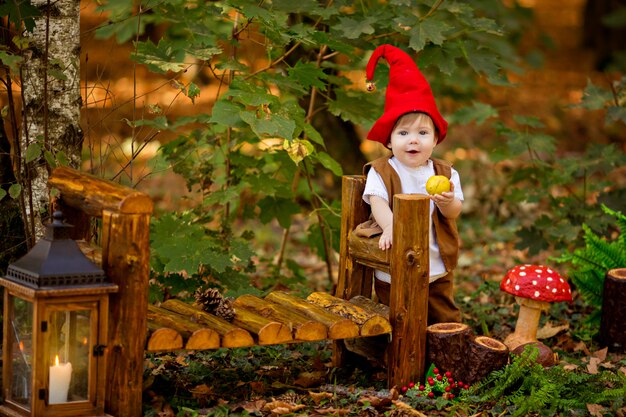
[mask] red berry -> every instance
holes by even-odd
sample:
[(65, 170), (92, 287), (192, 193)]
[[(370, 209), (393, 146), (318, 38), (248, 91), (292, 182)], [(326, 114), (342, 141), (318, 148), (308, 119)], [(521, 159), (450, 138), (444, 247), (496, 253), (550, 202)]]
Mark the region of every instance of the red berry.
[(452, 378), (448, 378), (447, 380), (451, 385), (454, 381), (454, 379)]
[(419, 390), (423, 391), (425, 388), (425, 386), (424, 385), (420, 385), (419, 388)]
[(455, 398), (455, 395), (453, 394), (449, 394), (448, 398), (451, 399)]
[(469, 384), (465, 384), (464, 386), (464, 390), (465, 388), (466, 390), (470, 388), (470, 385)]
[(459, 386), (463, 386), (463, 382), (460, 380), (458, 380), (457, 383)]
[(457, 387), (456, 383), (452, 383), (450, 386), (454, 389), (454, 388), (458, 388)]
[(419, 393), (418, 392), (417, 397), (421, 397), (421, 393)]
[(434, 380), (430, 379), (429, 381), (428, 379), (428, 383), (431, 387), (432, 386), (435, 384)]
[(403, 386), (402, 388), (402, 392), (406, 392), (408, 390), (407, 386)]
[(453, 375), (452, 374), (450, 371), (446, 371), (448, 372), (445, 372), (445, 376), (449, 378)]
[(410, 387), (408, 388), (412, 388), (416, 385), (415, 384), (414, 382), (410, 382), (408, 386)]
[(451, 390), (451, 388), (452, 387), (449, 386), (445, 387), (445, 391), (448, 392), (452, 391)]
[(428, 393), (428, 397), (431, 398), (435, 397), (434, 396), (434, 394), (432, 391)]
[(443, 378), (442, 375), (437, 375), (436, 379), (439, 381), (442, 381)]
[(427, 381), (431, 382), (429, 381), (434, 381), (433, 377), (428, 376), (430, 377), (427, 378)]
[(439, 374), (439, 372), (438, 368), (434, 368), (433, 371), (433, 373), (436, 374), (434, 375)]

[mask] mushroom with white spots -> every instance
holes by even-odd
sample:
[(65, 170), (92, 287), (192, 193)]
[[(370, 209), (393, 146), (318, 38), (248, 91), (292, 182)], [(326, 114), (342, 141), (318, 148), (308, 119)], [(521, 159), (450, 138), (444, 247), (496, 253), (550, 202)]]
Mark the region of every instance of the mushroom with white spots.
[(572, 301), (570, 285), (557, 272), (546, 266), (525, 264), (517, 266), (509, 270), (500, 285), (500, 289), (515, 296), (516, 300), (520, 306), (519, 314), (515, 329), (503, 342), (511, 351), (523, 344), (537, 341), (536, 335), (542, 310), (548, 311), (551, 302)]

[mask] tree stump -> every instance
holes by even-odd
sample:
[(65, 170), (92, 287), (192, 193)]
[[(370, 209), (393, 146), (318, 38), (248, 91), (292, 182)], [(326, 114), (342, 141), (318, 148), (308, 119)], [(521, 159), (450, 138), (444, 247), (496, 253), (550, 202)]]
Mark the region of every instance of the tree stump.
[(606, 345), (609, 350), (616, 352), (624, 352), (626, 349), (626, 268), (610, 269), (606, 275), (604, 285), (602, 311), (601, 315), (600, 336), (602, 343)]
[(469, 342), (469, 359), (462, 375), (457, 377), (467, 384), (472, 384), (480, 380), (495, 370), (498, 370), (507, 365), (509, 358), (509, 350), (504, 343), (492, 338), (485, 336), (478, 336)]
[(465, 365), (468, 360), (469, 348), (469, 342), (472, 335), (472, 330), (468, 325), (460, 323), (437, 323), (427, 327), (427, 359), (430, 364), (434, 363), (437, 367), (443, 371), (450, 371), (454, 377), (461, 379), (465, 376), (464, 371)]

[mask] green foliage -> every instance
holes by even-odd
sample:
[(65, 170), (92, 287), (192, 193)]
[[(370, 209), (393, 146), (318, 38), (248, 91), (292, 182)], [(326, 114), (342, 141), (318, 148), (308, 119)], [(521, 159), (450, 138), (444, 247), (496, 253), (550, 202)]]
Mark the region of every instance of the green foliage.
[[(98, 37), (116, 37), (119, 43), (134, 41), (133, 60), (156, 73), (170, 75), (183, 95), (193, 101), (209, 92), (206, 79), (218, 87), (212, 110), (199, 109), (196, 117), (174, 120), (162, 114), (151, 120), (129, 121), (131, 125), (178, 132), (178, 138), (162, 146), (160, 159), (185, 178), (188, 189), (197, 193), (200, 204), (188, 211), (165, 216), (152, 225), (153, 268), (164, 276), (180, 271), (193, 274), (200, 269), (209, 269), (211, 277), (229, 289), (237, 288), (240, 275), (259, 251), (255, 246), (258, 224), (289, 229), (302, 214), (310, 224), (306, 242), (317, 255), (330, 260), (332, 249), (338, 250), (339, 208), (322, 177), (343, 175), (342, 165), (331, 156), (335, 138), (322, 132), (324, 115), (355, 125), (369, 126), (382, 111), (383, 94), (370, 94), (349, 78), (349, 71), (365, 68), (364, 53), (383, 43), (392, 43), (419, 54), (419, 63), (431, 80), (435, 93), (460, 98), (470, 97), (479, 89), (479, 77), (500, 85), (506, 82), (502, 69), (514, 69), (517, 60), (505, 27), (498, 23), (506, 15), (512, 32), (520, 32), (525, 15), (517, 7), (501, 7), (500, 2), (488, 0), (473, 4), (452, 2), (406, 1), (381, 2), (373, 0), (353, 2), (284, 1), (260, 2), (249, 0), (214, 2), (179, 0), (163, 2), (143, 1), (139, 9), (124, 0), (99, 1), (98, 10), (108, 15), (108, 22), (96, 31)], [(493, 110), (476, 103), (476, 119), (484, 119), (493, 115)], [(150, 27), (158, 27), (164, 35), (158, 40), (144, 36)], [(376, 78), (381, 87), (387, 82), (387, 71), (382, 64)], [(195, 79), (184, 78), (190, 69), (203, 76)], [(232, 225), (237, 224), (238, 234), (233, 233)], [(235, 252), (245, 247), (244, 256)], [(441, 72), (450, 76), (436, 77)]]
[(617, 237), (609, 242), (605, 236), (595, 232), (587, 225), (583, 224), (585, 246), (563, 255), (558, 259), (562, 262), (567, 262), (571, 264), (570, 278), (583, 299), (595, 311), (589, 318), (594, 323), (599, 325), (599, 313), (602, 305), (604, 281), (607, 270), (624, 267), (626, 263), (626, 216), (619, 212), (602, 205), (602, 211), (611, 217), (615, 223), (609, 228), (609, 232), (615, 229), (619, 231)]
[(512, 363), (500, 370), (496, 371), (461, 395), (461, 403), (456, 407), (461, 408), (471, 406), (485, 406), (496, 412), (500, 411), (511, 416), (537, 415), (542, 416), (567, 415), (580, 415), (587, 412), (587, 405), (594, 404), (606, 407), (608, 413), (614, 413), (622, 407), (626, 398), (626, 376), (618, 371), (604, 370), (594, 374), (576, 370), (569, 371), (560, 366), (545, 368), (535, 362), (538, 352), (537, 348), (529, 345), (520, 356), (513, 356)]

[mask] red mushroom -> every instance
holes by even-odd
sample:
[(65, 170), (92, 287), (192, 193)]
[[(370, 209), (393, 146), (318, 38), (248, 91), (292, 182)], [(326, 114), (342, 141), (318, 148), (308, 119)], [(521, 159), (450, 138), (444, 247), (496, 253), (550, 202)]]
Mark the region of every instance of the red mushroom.
[(520, 306), (519, 314), (515, 330), (505, 339), (504, 343), (511, 351), (523, 344), (537, 341), (536, 335), (542, 309), (548, 311), (550, 302), (568, 301), (572, 300), (571, 290), (568, 283), (555, 271), (545, 266), (525, 264), (517, 266), (509, 270), (500, 285), (500, 289), (515, 296), (516, 300)]

